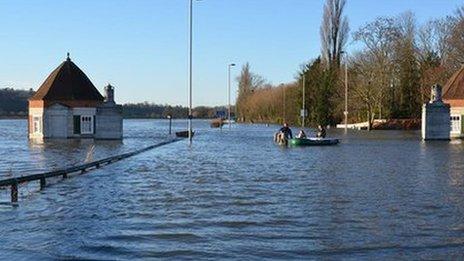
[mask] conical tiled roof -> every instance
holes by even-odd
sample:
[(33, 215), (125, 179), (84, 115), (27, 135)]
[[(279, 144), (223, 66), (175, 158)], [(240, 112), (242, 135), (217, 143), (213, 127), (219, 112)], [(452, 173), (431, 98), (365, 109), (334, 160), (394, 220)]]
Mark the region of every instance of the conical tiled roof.
[(459, 70), (450, 78), (446, 84), (443, 89), (443, 96), (442, 96), (444, 100), (453, 100), (464, 99), (464, 66)]
[(50, 102), (69, 101), (95, 101), (102, 102), (104, 98), (95, 87), (88, 77), (86, 76), (84, 72), (74, 64), (68, 56), (67, 60), (65, 61), (52, 72), (30, 100), (42, 100)]

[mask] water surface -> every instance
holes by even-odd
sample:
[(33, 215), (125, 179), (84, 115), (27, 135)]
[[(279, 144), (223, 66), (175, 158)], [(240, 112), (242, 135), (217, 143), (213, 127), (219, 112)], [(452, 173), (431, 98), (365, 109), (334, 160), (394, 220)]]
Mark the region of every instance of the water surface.
[[(217, 259), (222, 258), (243, 260), (282, 259), (394, 259), (457, 259), (463, 257), (464, 249), (464, 162), (464, 146), (460, 141), (423, 143), (418, 132), (389, 131), (355, 132), (329, 131), (329, 135), (341, 137), (343, 142), (337, 147), (284, 148), (274, 145), (271, 137), (277, 126), (238, 125), (229, 130), (210, 129), (206, 121), (195, 121), (197, 132), (192, 146), (183, 141), (165, 146), (67, 180), (57, 180), (45, 190), (37, 192), (33, 184), (22, 187), (19, 207), (0, 204), (0, 259), (24, 258), (141, 259), (161, 257), (171, 259)], [(36, 170), (54, 168), (100, 158), (150, 145), (166, 138), (167, 121), (129, 120), (124, 121), (125, 137), (124, 142), (57, 141), (40, 144), (30, 144), (25, 137), (25, 121), (0, 121), (0, 169), (4, 176), (19, 175)], [(0, 190), (0, 200), (8, 202), (9, 190)], [(176, 129), (185, 127), (185, 122), (175, 122)]]

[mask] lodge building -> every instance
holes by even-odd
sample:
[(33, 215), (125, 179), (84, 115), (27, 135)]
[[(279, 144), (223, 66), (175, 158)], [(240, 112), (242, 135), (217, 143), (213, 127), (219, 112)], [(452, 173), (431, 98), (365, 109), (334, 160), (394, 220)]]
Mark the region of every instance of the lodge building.
[(444, 102), (450, 105), (450, 121), (451, 127), (450, 138), (464, 138), (464, 74), (464, 66), (452, 76), (446, 84), (443, 89), (443, 102)]
[(105, 93), (105, 97), (103, 97), (87, 76), (69, 57), (69, 52), (67, 59), (62, 63), (51, 73), (33, 96), (29, 100), (29, 116), (28, 120), (29, 138), (33, 139), (38, 138), (83, 138), (106, 139), (122, 139), (123, 134), (122, 111), (122, 106), (115, 103), (114, 98), (114, 87), (108, 84), (104, 89)]

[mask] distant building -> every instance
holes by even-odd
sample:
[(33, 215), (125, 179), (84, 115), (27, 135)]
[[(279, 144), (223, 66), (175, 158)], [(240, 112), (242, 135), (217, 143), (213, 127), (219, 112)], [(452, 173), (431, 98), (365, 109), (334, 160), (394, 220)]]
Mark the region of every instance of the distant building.
[(36, 92), (34, 96), (29, 99), (29, 116), (28, 120), (29, 134), (29, 138), (84, 138), (107, 139), (122, 139), (123, 134), (122, 111), (122, 106), (115, 103), (114, 98), (114, 87), (109, 85), (104, 88), (105, 92), (105, 97), (103, 97), (90, 80), (71, 60), (68, 53), (67, 59), (52, 72)]
[(215, 117), (218, 118), (225, 119), (227, 116), (226, 117), (227, 113), (225, 110), (216, 110), (216, 114)]
[(450, 105), (451, 137), (458, 138), (464, 137), (464, 129), (463, 125), (464, 123), (463, 119), (464, 115), (464, 66), (451, 77), (444, 87), (443, 92), (443, 101)]

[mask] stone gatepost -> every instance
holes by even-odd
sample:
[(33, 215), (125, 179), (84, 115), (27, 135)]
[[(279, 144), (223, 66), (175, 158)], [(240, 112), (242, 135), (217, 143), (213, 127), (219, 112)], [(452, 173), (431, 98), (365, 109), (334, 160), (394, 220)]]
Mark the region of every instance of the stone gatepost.
[(442, 102), (442, 87), (437, 84), (433, 86), (432, 85), (431, 98), (430, 102), (423, 105), (422, 112), (422, 139), (427, 140), (449, 140), (450, 138), (451, 125), (450, 118), (450, 105)]

